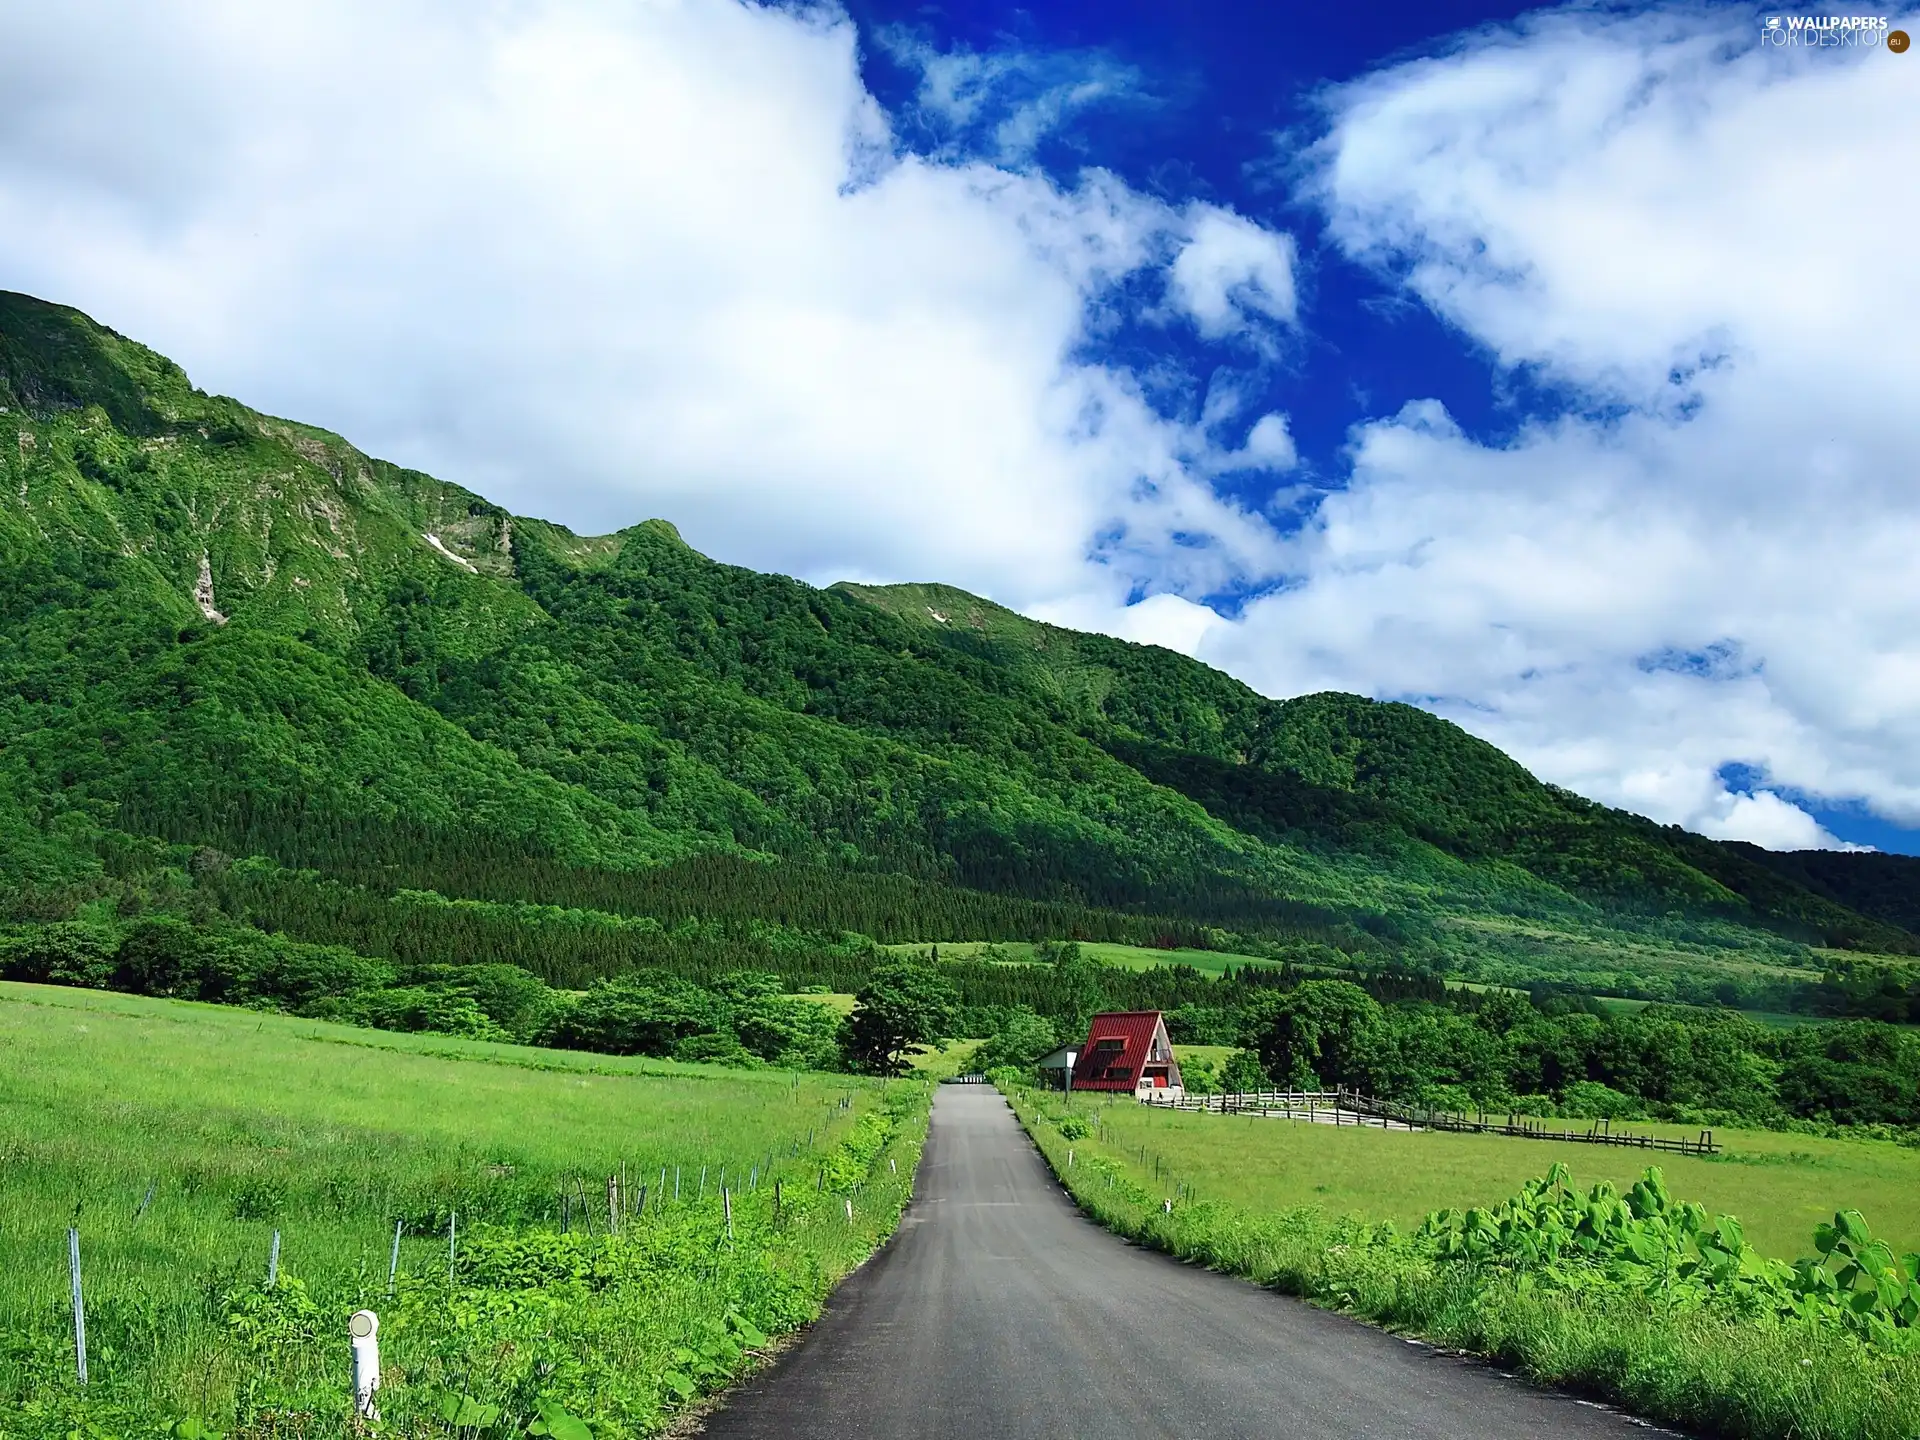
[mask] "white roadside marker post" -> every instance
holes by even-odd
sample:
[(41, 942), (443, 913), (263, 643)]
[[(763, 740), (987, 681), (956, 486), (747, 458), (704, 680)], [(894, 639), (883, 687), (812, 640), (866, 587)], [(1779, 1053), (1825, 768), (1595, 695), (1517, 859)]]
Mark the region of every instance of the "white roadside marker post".
[(350, 1317), (349, 1328), (352, 1352), (354, 1400), (356, 1413), (365, 1420), (378, 1420), (379, 1416), (374, 1401), (374, 1393), (380, 1386), (380, 1363), (377, 1336), (378, 1316), (370, 1310), (359, 1310)]
[(78, 1231), (76, 1226), (68, 1229), (71, 1291), (78, 1384), (85, 1386), (88, 1380), (83, 1292)]

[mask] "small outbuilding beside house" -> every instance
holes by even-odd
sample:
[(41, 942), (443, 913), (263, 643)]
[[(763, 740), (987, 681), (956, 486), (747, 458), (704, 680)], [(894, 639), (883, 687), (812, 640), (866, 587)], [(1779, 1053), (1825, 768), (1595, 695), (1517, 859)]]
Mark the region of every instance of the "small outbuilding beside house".
[(1071, 1064), (1071, 1088), (1075, 1091), (1119, 1092), (1164, 1099), (1180, 1099), (1184, 1092), (1179, 1066), (1174, 1055), (1162, 1012), (1106, 1012), (1093, 1016), (1085, 1045)]
[(1050, 1051), (1033, 1062), (1033, 1067), (1042, 1072), (1050, 1084), (1056, 1084), (1063, 1091), (1068, 1089), (1070, 1079), (1079, 1050), (1077, 1043), (1069, 1043)]

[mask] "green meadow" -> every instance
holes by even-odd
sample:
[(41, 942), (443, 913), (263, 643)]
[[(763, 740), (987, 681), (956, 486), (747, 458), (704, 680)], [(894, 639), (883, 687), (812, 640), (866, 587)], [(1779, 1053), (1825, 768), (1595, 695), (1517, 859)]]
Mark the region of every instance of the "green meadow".
[[(81, 1423), (118, 1435), (132, 1419), (193, 1420), (240, 1434), (346, 1432), (346, 1316), (364, 1305), (379, 1311), (389, 1380), (381, 1408), (395, 1421), (437, 1415), (450, 1394), (526, 1417), (550, 1403), (591, 1421), (597, 1437), (652, 1433), (697, 1394), (724, 1383), (770, 1335), (807, 1321), (832, 1282), (871, 1252), (904, 1203), (925, 1119), (922, 1083), (713, 1068), (356, 1029), (243, 1010), (10, 983), (0, 987), (0, 1293), (0, 1437), (65, 1435)], [(68, 1226), (81, 1233), (90, 1375), (85, 1392), (75, 1385), (67, 1258)], [(276, 1286), (266, 1284), (274, 1232), (281, 1236)], [(396, 1223), (403, 1231), (391, 1297), (388, 1276)], [(724, 1185), (734, 1210), (732, 1242), (720, 1194)], [(613, 1176), (625, 1177), (617, 1208), (607, 1198)]]
[[(1183, 965), (1213, 978), (1251, 966), (1274, 966), (1280, 962), (1249, 955), (1184, 947), (1160, 948), (1112, 942), (1079, 941), (1081, 955), (1104, 965), (1139, 971)], [(970, 960), (1016, 964), (1034, 964), (1035, 943), (1029, 941), (943, 941), (933, 948), (924, 943), (890, 945), (885, 948), (896, 954), (922, 956), (935, 948), (941, 960)]]
[[(1742, 1220), (1749, 1240), (1764, 1253), (1789, 1261), (1812, 1251), (1812, 1228), (1842, 1208), (1858, 1208), (1897, 1251), (1920, 1250), (1920, 1150), (1886, 1141), (1842, 1140), (1767, 1131), (1715, 1131), (1722, 1155), (1703, 1158), (1588, 1144), (1433, 1132), (1409, 1132), (1149, 1109), (1130, 1101), (1106, 1102), (1075, 1099), (1068, 1108), (1098, 1115), (1106, 1147), (1123, 1161), (1147, 1148), (1146, 1175), (1158, 1157), (1164, 1189), (1188, 1181), (1202, 1196), (1252, 1210), (1275, 1211), (1305, 1205), (1411, 1226), (1435, 1209), (1495, 1204), (1556, 1162), (1566, 1164), (1583, 1185), (1605, 1179), (1626, 1190), (1651, 1162), (1659, 1164), (1674, 1192)], [(1697, 1136), (1698, 1129), (1633, 1122), (1617, 1128), (1638, 1133)], [(1548, 1122), (1577, 1129), (1580, 1122)]]

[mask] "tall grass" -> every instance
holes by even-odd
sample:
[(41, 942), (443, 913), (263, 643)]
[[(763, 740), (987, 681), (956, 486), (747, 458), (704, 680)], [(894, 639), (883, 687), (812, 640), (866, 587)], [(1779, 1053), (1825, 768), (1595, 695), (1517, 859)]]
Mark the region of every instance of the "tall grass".
[[(1575, 1295), (1423, 1257), (1411, 1246), (1380, 1243), (1379, 1217), (1339, 1216), (1313, 1204), (1259, 1209), (1217, 1198), (1229, 1167), (1169, 1166), (1165, 1148), (1140, 1143), (1127, 1106), (1115, 1106), (1095, 1131), (1055, 1098), (1015, 1089), (1013, 1106), (1046, 1159), (1088, 1215), (1122, 1235), (1179, 1256), (1449, 1347), (1493, 1358), (1538, 1381), (1605, 1398), (1649, 1418), (1750, 1440), (1898, 1440), (1920, 1434), (1920, 1347), (1875, 1348), (1850, 1334), (1789, 1322), (1745, 1322), (1710, 1309), (1684, 1308), (1664, 1296), (1595, 1291)], [(1395, 1181), (1376, 1153), (1377, 1177), (1390, 1187)], [(1309, 1129), (1268, 1121), (1275, 1129)]]
[[(382, 1314), (385, 1416), (401, 1429), (444, 1428), (436, 1409), (450, 1393), (500, 1405), (502, 1427), (544, 1396), (591, 1420), (600, 1436), (651, 1432), (692, 1396), (726, 1381), (759, 1337), (805, 1323), (829, 1287), (888, 1233), (906, 1197), (924, 1126), (925, 1087), (819, 1075), (726, 1071), (367, 1032), (235, 1010), (7, 985), (0, 998), (0, 1437), (65, 1435), (83, 1422), (117, 1435), (188, 1417), (243, 1434), (336, 1434), (348, 1428), (346, 1316), (364, 1304)], [(65, 1240), (69, 1224), (82, 1234), (90, 1384), (75, 1385)], [(607, 1179), (625, 1173), (621, 1236), (608, 1237)], [(403, 1227), (399, 1275), (389, 1300), (388, 1267), (395, 1222)], [(273, 1231), (282, 1234), (278, 1285), (265, 1286)], [(731, 1240), (719, 1199), (723, 1180), (735, 1203)]]

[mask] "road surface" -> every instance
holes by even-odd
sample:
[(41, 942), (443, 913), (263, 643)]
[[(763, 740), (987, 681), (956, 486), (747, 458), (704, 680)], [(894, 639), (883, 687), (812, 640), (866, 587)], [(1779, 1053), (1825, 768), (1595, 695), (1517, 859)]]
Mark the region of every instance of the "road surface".
[(1469, 1440), (1473, 1437), (1648, 1437), (1648, 1426), (1571, 1398), (1534, 1389), (1489, 1368), (1443, 1355), (1283, 1296), (1127, 1244), (1078, 1215), (997, 1093), (985, 1086), (946, 1086), (938, 1094), (915, 1197), (893, 1242), (836, 1292), (820, 1322), (776, 1364), (744, 1384), (705, 1424), (709, 1440), (1066, 1440), (1089, 1435), (1121, 1440), (1232, 1440), (1249, 1437)]

